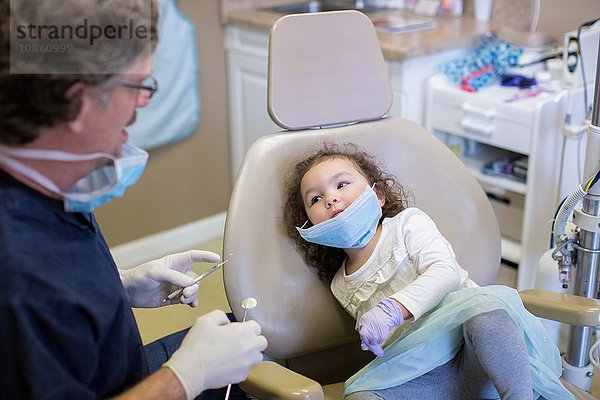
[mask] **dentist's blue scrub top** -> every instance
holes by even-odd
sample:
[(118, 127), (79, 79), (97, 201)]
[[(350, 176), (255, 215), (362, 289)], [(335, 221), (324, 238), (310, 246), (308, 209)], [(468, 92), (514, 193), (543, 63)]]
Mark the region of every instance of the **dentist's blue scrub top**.
[(104, 398), (118, 393), (138, 382), (147, 374), (147, 365), (139, 332), (109, 249), (92, 214), (68, 213), (64, 211), (62, 202), (48, 198), (18, 182), (0, 169), (0, 399), (87, 399)]

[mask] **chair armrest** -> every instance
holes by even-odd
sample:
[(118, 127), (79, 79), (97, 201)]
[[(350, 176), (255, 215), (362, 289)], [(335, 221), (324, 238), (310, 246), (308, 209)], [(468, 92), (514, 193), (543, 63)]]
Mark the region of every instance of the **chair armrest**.
[(263, 362), (251, 368), (250, 372), (246, 381), (240, 383), (240, 387), (248, 394), (259, 399), (292, 399), (323, 400), (324, 396), (323, 390), (320, 384), (313, 380), (288, 369), (272, 361), (263, 361)]
[(558, 293), (546, 290), (532, 289), (522, 291), (519, 293), (526, 309), (536, 316), (543, 318), (557, 321), (576, 326), (589, 326), (594, 327), (600, 325), (600, 301), (592, 298), (588, 298), (569, 294)]
[(560, 381), (566, 389), (574, 395), (576, 400), (599, 400), (597, 397), (573, 384), (564, 379), (564, 376), (560, 376)]

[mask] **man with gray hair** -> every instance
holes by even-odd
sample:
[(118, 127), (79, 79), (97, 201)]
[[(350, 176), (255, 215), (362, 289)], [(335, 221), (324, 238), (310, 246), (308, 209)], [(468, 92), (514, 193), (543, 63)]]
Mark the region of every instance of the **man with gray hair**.
[[(130, 307), (157, 307), (174, 303), (197, 304), (198, 285), (192, 282), (197, 275), (189, 268), (195, 262), (218, 262), (219, 255), (199, 249), (171, 255), (127, 270), (117, 268), (93, 215), (94, 208), (122, 194), (139, 179), (149, 154), (127, 143), (126, 126), (134, 121), (136, 109), (147, 105), (159, 85), (151, 76), (151, 55), (157, 41), (155, 0), (0, 0), (0, 276), (0, 398), (71, 399), (114, 398), (190, 399), (214, 389), (244, 380), (251, 366), (260, 362), (267, 343), (257, 322), (231, 323), (223, 311), (214, 311), (198, 319), (189, 330), (144, 348)], [(163, 301), (176, 288), (184, 288), (179, 296)]]

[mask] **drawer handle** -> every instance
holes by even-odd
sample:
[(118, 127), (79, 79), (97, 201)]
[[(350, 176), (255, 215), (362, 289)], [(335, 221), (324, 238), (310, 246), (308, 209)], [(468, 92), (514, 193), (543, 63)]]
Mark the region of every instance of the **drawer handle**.
[(494, 132), (494, 126), (492, 125), (483, 124), (475, 122), (467, 118), (462, 118), (460, 124), (464, 129), (489, 136)]
[(495, 109), (488, 109), (475, 106), (467, 102), (463, 103), (461, 107), (464, 112), (479, 115), (484, 117), (490, 120), (495, 118), (496, 117), (496, 113)]
[(491, 200), (492, 200), (509, 205), (511, 204), (510, 198), (500, 195), (488, 192), (486, 192), (487, 197)]

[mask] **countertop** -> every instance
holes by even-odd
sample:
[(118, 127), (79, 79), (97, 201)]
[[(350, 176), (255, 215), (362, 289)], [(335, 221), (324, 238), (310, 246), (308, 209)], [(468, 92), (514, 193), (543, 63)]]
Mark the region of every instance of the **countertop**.
[[(448, 16), (428, 17), (418, 16), (403, 10), (391, 10), (366, 14), (371, 18), (398, 16), (414, 16), (420, 18), (433, 18), (437, 23), (438, 27), (419, 31), (395, 33), (377, 32), (380, 42), (384, 58), (391, 61), (399, 61), (433, 54), (448, 50), (471, 46), (477, 44), (480, 35), (491, 30), (490, 24), (486, 22), (477, 22), (470, 15), (459, 16)], [(224, 17), (225, 25), (237, 26), (260, 31), (268, 32), (273, 23), (284, 14), (249, 8), (251, 9), (230, 10)]]

